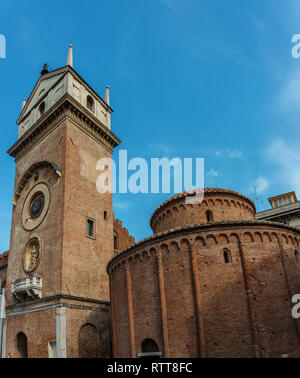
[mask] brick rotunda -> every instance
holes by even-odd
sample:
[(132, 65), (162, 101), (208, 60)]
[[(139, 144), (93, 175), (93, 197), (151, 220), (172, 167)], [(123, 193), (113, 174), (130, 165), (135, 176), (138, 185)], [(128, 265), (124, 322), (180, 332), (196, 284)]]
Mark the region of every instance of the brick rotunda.
[(280, 357), (284, 355), (291, 357), (300, 357), (299, 321), (291, 317), (292, 295), (300, 293), (300, 230), (278, 223), (255, 220), (255, 205), (249, 198), (232, 190), (207, 188), (201, 205), (186, 205), (186, 193), (176, 195), (159, 206), (152, 215), (150, 223), (155, 234), (125, 250), (110, 261), (107, 268), (110, 279), (113, 357), (134, 357), (152, 354), (164, 357)]

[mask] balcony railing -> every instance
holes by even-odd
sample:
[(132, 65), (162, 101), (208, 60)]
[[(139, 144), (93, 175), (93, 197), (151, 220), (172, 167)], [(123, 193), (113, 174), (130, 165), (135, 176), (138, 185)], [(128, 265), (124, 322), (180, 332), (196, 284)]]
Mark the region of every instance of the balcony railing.
[(29, 297), (33, 299), (37, 298), (41, 298), (42, 294), (42, 277), (38, 276), (33, 276), (29, 277), (26, 277), (17, 279), (12, 285), (11, 290), (11, 294), (15, 297), (17, 301), (21, 301), (25, 299), (27, 297)]

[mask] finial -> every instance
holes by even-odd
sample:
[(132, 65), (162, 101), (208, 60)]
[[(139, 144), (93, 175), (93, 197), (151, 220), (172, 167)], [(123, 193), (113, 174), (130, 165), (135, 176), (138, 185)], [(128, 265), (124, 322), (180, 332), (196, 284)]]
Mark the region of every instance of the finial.
[(41, 75), (43, 75), (49, 72), (48, 69), (47, 63), (45, 63), (41, 72)]
[(26, 100), (27, 99), (23, 98), (21, 112), (23, 110), (26, 104)]
[(105, 100), (105, 102), (109, 105), (110, 105), (109, 92), (109, 87), (110, 86), (106, 85)]
[(68, 65), (72, 67), (73, 67), (73, 53), (72, 44), (70, 44), (69, 47), (68, 51), (67, 64)]

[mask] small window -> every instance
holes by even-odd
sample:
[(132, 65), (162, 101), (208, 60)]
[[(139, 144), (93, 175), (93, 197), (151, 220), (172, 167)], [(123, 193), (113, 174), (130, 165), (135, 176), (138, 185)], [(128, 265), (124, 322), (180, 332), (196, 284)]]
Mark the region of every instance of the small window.
[(298, 262), (299, 258), (299, 253), (296, 249), (294, 253), (296, 262)]
[(118, 250), (118, 239), (117, 235), (114, 235), (114, 249), (117, 250)]
[(16, 338), (17, 348), (20, 354), (20, 357), (23, 358), (28, 358), (27, 340), (27, 339), (26, 335), (23, 332), (19, 332), (21, 333), (18, 333)]
[(44, 101), (40, 104), (39, 109), (39, 116), (41, 117), (45, 112), (45, 102)]
[(138, 353), (138, 357), (144, 358), (159, 357), (163, 354), (159, 351), (159, 349), (157, 343), (152, 339), (144, 339), (141, 345), (141, 353)]
[(94, 112), (94, 107), (95, 109), (94, 102), (93, 98), (89, 95), (87, 97), (86, 104), (87, 108), (91, 111)]
[(94, 220), (93, 220), (89, 218), (87, 218), (86, 229), (86, 233), (87, 237), (94, 238), (95, 238), (95, 224)]
[(213, 213), (212, 212), (208, 210), (207, 212), (206, 210), (206, 216), (207, 222), (213, 222)]
[(104, 220), (107, 220), (107, 211), (104, 211)]
[(224, 260), (225, 264), (228, 264), (232, 262), (231, 255), (229, 251), (228, 250), (224, 250), (223, 253)]

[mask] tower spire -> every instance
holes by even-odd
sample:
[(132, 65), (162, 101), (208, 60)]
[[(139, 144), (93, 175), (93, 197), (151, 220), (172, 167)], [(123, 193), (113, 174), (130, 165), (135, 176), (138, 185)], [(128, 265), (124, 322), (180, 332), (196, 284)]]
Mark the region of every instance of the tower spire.
[(73, 53), (72, 44), (70, 44), (69, 47), (68, 51), (67, 64), (68, 65), (72, 67), (73, 67)]
[(21, 112), (23, 110), (26, 104), (26, 100), (27, 99), (23, 98)]
[(109, 87), (110, 86), (106, 85), (105, 98), (105, 102), (109, 105), (110, 105), (109, 92)]

